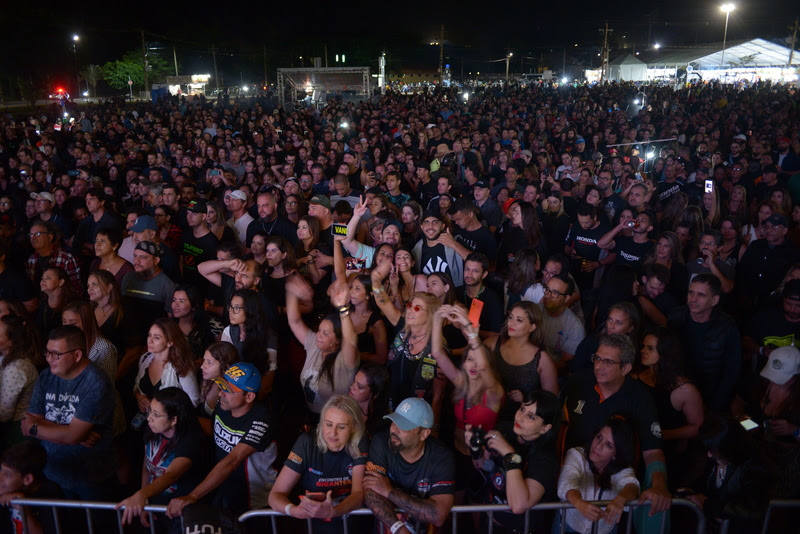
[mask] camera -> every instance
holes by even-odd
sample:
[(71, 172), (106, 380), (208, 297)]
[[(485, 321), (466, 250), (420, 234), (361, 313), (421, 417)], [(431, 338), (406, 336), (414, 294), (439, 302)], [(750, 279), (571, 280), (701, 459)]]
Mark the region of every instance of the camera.
[(481, 457), (480, 456), (481, 449), (486, 448), (487, 440), (487, 431), (481, 427), (477, 427), (472, 430), (472, 435), (469, 442), (469, 445), (472, 452), (472, 456), (475, 458)]

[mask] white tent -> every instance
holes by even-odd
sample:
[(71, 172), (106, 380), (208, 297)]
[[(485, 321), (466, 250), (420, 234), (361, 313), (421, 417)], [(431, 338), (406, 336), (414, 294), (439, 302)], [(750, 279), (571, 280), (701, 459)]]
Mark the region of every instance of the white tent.
[(647, 79), (647, 65), (632, 55), (628, 54), (617, 58), (609, 63), (609, 72), (608, 79), (611, 81), (643, 81)]

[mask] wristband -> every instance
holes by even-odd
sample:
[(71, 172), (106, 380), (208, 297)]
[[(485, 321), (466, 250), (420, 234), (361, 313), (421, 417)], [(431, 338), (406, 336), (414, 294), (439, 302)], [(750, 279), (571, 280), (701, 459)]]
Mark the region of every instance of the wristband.
[(474, 339), (479, 337), (479, 335), (478, 333), (473, 331), (474, 332), (468, 333), (468, 338), (470, 339)]
[(286, 516), (291, 516), (290, 511), (295, 505), (291, 504), (293, 503), (288, 503), (290, 504), (287, 504), (284, 510)]
[(349, 306), (343, 306), (339, 308), (338, 307), (338, 312), (341, 314), (351, 311)]
[(390, 530), (391, 534), (396, 534), (399, 530), (405, 526), (405, 523), (402, 521), (396, 521), (390, 528)]
[(660, 472), (666, 475), (667, 471), (665, 462), (661, 461), (655, 461), (650, 463), (647, 467), (648, 474), (656, 472)]

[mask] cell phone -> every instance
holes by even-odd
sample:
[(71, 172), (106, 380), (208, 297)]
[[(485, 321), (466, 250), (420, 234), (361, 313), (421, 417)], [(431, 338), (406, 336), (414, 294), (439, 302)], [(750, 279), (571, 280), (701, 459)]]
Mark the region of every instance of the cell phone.
[(707, 193), (713, 193), (713, 180), (708, 179), (710, 180), (705, 180), (705, 185), (704, 192)]
[(753, 420), (749, 418), (747, 418), (740, 421), (740, 424), (745, 430), (750, 431), (755, 429), (759, 427), (759, 424)]
[(353, 258), (348, 258), (346, 261), (346, 271), (360, 271), (366, 269), (366, 264), (365, 260), (361, 260)]
[(221, 176), (222, 174), (222, 172), (218, 169), (211, 169), (209, 172), (209, 176)]
[(336, 235), (347, 236), (347, 226), (346, 224), (334, 223), (331, 228), (332, 228), (332, 235)]
[(479, 325), (480, 317), (484, 306), (484, 302), (476, 298), (472, 300), (472, 301), (468, 315), (469, 320), (472, 324), (473, 328), (478, 329)]
[(322, 492), (306, 492), (305, 497), (314, 501), (319, 502), (324, 502), (326, 498), (326, 494)]
[(70, 170), (67, 172), (68, 176), (73, 177), (79, 176), (80, 172), (77, 170)]

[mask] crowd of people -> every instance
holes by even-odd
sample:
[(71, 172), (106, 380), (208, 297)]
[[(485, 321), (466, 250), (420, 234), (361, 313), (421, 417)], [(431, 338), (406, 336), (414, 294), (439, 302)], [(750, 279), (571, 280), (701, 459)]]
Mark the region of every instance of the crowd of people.
[[(172, 97), (145, 104), (66, 105), (72, 120), (51, 108), (40, 117), (0, 117), (0, 499), (3, 528), (26, 521), (39, 532), (53, 529), (50, 514), (9, 504), (19, 496), (118, 502), (124, 523), (171, 533), (211, 506), (232, 515), (265, 506), (296, 519), (311, 519), (316, 533), (343, 532), (341, 516), (364, 506), (373, 514), (350, 519), (397, 534), (444, 527), (454, 504), (504, 504), (510, 511), (493, 514), (494, 532), (590, 532), (613, 533), (630, 512), (640, 534), (660, 525), (674, 496), (686, 497), (703, 509), (713, 529), (728, 517), (741, 532), (753, 531), (771, 498), (797, 498), (800, 479), (800, 352), (794, 342), (800, 327), (800, 121), (797, 88), (761, 83), (743, 87), (706, 83), (683, 88), (646, 87), (648, 106), (634, 113), (628, 106), (640, 89), (627, 83), (561, 88), (544, 85), (480, 90), (466, 102), (453, 90), (435, 90), (356, 103), (335, 100), (317, 109), (277, 105), (271, 93), (247, 99)], [(538, 503), (562, 500), (573, 506), (566, 514), (524, 513)], [(486, 528), (488, 516), (458, 522), (467, 531)], [(144, 514), (147, 503), (167, 505), (167, 514)], [(301, 523), (287, 517), (277, 524), (292, 531)], [(261, 532), (268, 524), (251, 520), (244, 527)], [(637, 499), (645, 506), (626, 513), (625, 504)]]

